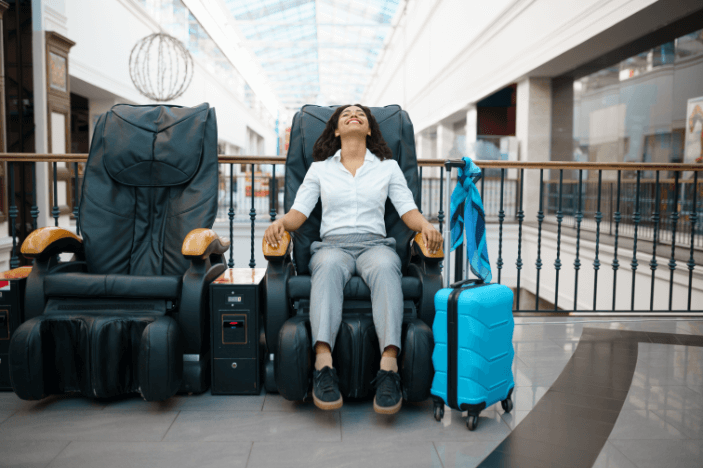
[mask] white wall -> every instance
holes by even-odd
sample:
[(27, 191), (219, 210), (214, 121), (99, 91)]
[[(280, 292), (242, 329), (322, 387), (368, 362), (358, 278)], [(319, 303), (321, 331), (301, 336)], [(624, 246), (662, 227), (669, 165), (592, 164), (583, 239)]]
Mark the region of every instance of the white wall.
[[(499, 0), (491, 2), (456, 0), (409, 0), (405, 14), (400, 20), (374, 80), (365, 93), (364, 100), (368, 105), (400, 104), (409, 111), (417, 133), (436, 124), (492, 93), (527, 76), (555, 76), (540, 74), (532, 75), (533, 71), (558, 58), (562, 73), (606, 52), (605, 48), (615, 44), (596, 44), (586, 53), (564, 59), (563, 54), (573, 50), (595, 36), (654, 3), (654, 0)], [(637, 38), (649, 31), (627, 30), (627, 34)], [(689, 0), (678, 2), (682, 9), (695, 7)]]

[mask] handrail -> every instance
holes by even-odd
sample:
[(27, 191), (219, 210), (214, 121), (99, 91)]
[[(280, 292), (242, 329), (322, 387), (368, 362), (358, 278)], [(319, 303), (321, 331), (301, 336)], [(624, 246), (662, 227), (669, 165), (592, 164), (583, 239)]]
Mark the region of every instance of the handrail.
[[(526, 169), (587, 170), (664, 171), (703, 171), (703, 164), (663, 163), (613, 162), (577, 162), (555, 161), (534, 162), (514, 161), (491, 161), (479, 160), (474, 163), (481, 168)], [(83, 163), (87, 161), (88, 154), (82, 153), (50, 154), (28, 153), (0, 153), (0, 161), (15, 162), (76, 162)], [(240, 164), (285, 164), (287, 157), (277, 156), (233, 155), (220, 154), (218, 158), (219, 163)], [(418, 165), (424, 167), (444, 167), (444, 160), (422, 158), (418, 160)]]

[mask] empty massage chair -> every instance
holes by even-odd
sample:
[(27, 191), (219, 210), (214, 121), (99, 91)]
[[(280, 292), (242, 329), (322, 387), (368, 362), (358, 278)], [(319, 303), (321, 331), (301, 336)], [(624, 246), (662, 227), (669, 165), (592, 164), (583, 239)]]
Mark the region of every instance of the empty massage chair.
[[(288, 400), (303, 400), (311, 389), (311, 379), (314, 361), (309, 320), (309, 300), (311, 281), (309, 265), (311, 243), (320, 240), (321, 206), (320, 201), (303, 225), (292, 235), (292, 244), (283, 242), (274, 250), (264, 245), (264, 253), (269, 263), (265, 279), (265, 332), (268, 352), (265, 364), (266, 391), (277, 391)], [(431, 257), (422, 251), (420, 243), (413, 243), (415, 235), (401, 220), (389, 199), (384, 210), (387, 235), (396, 238), (397, 252), (403, 264), (402, 290), (404, 297), (404, 318), (399, 369), (403, 385), (404, 401), (421, 401), (428, 398), (433, 374), (431, 358), (433, 343), (431, 328), (434, 317), (434, 294), (441, 288), (440, 256)], [(333, 352), (334, 365), (338, 373), (340, 390), (345, 398), (360, 398), (373, 395), (372, 381), (378, 371), (381, 353), (373, 323), (369, 288), (359, 276), (353, 276), (344, 289), (343, 319)], [(313, 146), (336, 108), (306, 105), (294, 116), (286, 165), (285, 190), (285, 212), (289, 210), (312, 162)], [(420, 183), (414, 143), (413, 127), (406, 112), (396, 105), (370, 109), (378, 122), (383, 136), (405, 176), (416, 203), (420, 207)]]
[[(22, 245), (22, 254), (35, 262), (27, 281), (24, 313), (26, 320), (12, 336), (9, 359), (12, 388), (21, 399), (32, 400), (66, 392), (78, 392), (88, 397), (102, 398), (137, 392), (149, 401), (164, 400), (178, 392), (204, 392), (209, 386), (209, 323), (208, 284), (226, 269), (223, 255), (230, 244), (210, 230), (216, 217), (218, 178), (217, 133), (215, 112), (206, 102), (196, 107), (116, 105), (97, 121), (85, 171), (79, 209), (80, 237), (58, 227), (39, 228), (30, 234)], [(74, 253), (73, 260), (64, 263), (57, 261), (60, 253)]]

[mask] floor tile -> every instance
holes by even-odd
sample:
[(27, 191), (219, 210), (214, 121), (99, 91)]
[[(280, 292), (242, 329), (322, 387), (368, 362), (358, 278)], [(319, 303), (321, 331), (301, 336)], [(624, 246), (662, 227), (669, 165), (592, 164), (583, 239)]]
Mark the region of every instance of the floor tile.
[(639, 468), (685, 468), (700, 467), (703, 456), (703, 445), (700, 441), (688, 440), (612, 440), (612, 444)]
[(179, 413), (174, 412), (164, 413), (129, 413), (121, 412), (76, 410), (78, 411), (57, 411), (43, 412), (19, 411), (5, 421), (0, 427), (0, 440), (45, 440), (94, 441), (160, 441)]
[(623, 410), (641, 409), (641, 410), (664, 409), (699, 409), (703, 408), (703, 393), (699, 393), (689, 387), (683, 386), (654, 386), (643, 388), (644, 387), (632, 386), (630, 390), (623, 406)]
[(622, 410), (613, 428), (609, 438), (613, 440), (619, 439), (636, 440), (654, 439), (658, 440), (671, 439), (684, 439), (687, 437), (672, 425), (668, 423), (658, 416), (653, 411), (643, 410)]
[(473, 468), (479, 465), (495, 448), (501, 441), (500, 439), (496, 440), (470, 440), (462, 442), (435, 442), (435, 446), (440, 457), (444, 468)]
[(167, 468), (178, 467), (218, 468), (222, 467), (245, 468), (251, 447), (251, 443), (213, 442), (73, 442), (50, 463), (49, 468), (86, 468), (97, 467), (106, 468), (127, 466), (132, 467)]
[(509, 413), (499, 413), (504, 422), (509, 426), (512, 431), (515, 427), (531, 412), (529, 411), (513, 410)]
[(184, 396), (178, 397), (183, 400), (178, 409), (181, 411), (261, 411), (263, 406), (266, 395), (213, 395), (208, 391), (202, 394)]
[(103, 410), (106, 405), (99, 400), (92, 399), (76, 394), (72, 394), (52, 395), (41, 400), (37, 401), (31, 401), (21, 400), (17, 395), (12, 392), (2, 392), (0, 395), (0, 411), (11, 410), (43, 411), (48, 410)]
[(310, 411), (314, 410), (315, 406), (311, 399), (308, 399), (304, 401), (289, 401), (279, 394), (266, 394), (263, 406), (262, 411), (284, 411), (289, 412)]
[(593, 468), (637, 468), (637, 466), (628, 459), (609, 441), (605, 445), (593, 466)]
[(519, 367), (514, 373), (514, 379), (516, 387), (526, 386), (531, 387), (539, 386), (548, 387), (554, 383), (561, 373), (562, 369), (556, 369), (551, 367), (525, 368)]
[[(182, 411), (166, 435), (163, 441), (224, 441), (247, 442), (278, 440), (316, 441), (327, 442), (341, 440), (339, 412), (301, 411), (296, 413), (249, 411), (227, 412), (199, 411)], [(432, 419), (428, 413), (428, 419)]]
[(282, 443), (260, 442), (254, 442), (247, 468), (270, 467), (303, 468), (318, 468), (341, 467), (345, 468), (390, 467), (396, 467), (441, 468), (442, 466), (434, 446), (430, 441), (415, 443), (396, 441), (392, 442), (384, 440), (368, 442), (320, 442), (308, 441), (295, 443), (287, 442)]
[(482, 412), (479, 418), (478, 426), (471, 434), (466, 427), (465, 419), (460, 412), (446, 409), (443, 420), (439, 422), (435, 421), (431, 412), (413, 413), (402, 411), (392, 416), (388, 416), (365, 412), (357, 412), (341, 413), (342, 441), (364, 442), (377, 440), (402, 441), (463, 441), (468, 439), (485, 440), (501, 440), (507, 436), (510, 430), (502, 420), (498, 412), (494, 410), (486, 410)]
[(699, 366), (692, 366), (679, 367), (674, 365), (666, 367), (651, 367), (637, 366), (633, 376), (633, 385), (641, 387), (656, 386), (684, 386), (688, 385), (695, 386), (699, 386), (703, 385), (703, 365)]
[(4, 467), (21, 468), (43, 468), (63, 450), (69, 445), (69, 441), (12, 441), (0, 440), (0, 466)]
[(164, 401), (158, 402), (150, 402), (146, 401), (139, 395), (136, 394), (109, 400), (101, 400), (105, 405), (105, 410), (112, 411), (157, 412), (179, 411), (185, 400), (185, 397), (174, 396)]
[(0, 410), (0, 424), (10, 417), (11, 415), (15, 413), (15, 411), (4, 411)]
[(703, 440), (703, 409), (689, 409), (685, 410), (653, 410), (652, 412), (666, 422), (670, 424), (690, 439)]

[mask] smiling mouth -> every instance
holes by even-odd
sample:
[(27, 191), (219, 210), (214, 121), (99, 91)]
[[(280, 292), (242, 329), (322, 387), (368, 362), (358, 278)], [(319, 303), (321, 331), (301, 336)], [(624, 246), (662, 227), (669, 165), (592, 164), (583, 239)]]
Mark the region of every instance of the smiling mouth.
[(358, 120), (356, 119), (352, 119), (350, 120), (346, 123), (350, 124), (354, 122), (358, 123), (358, 124), (362, 123)]

